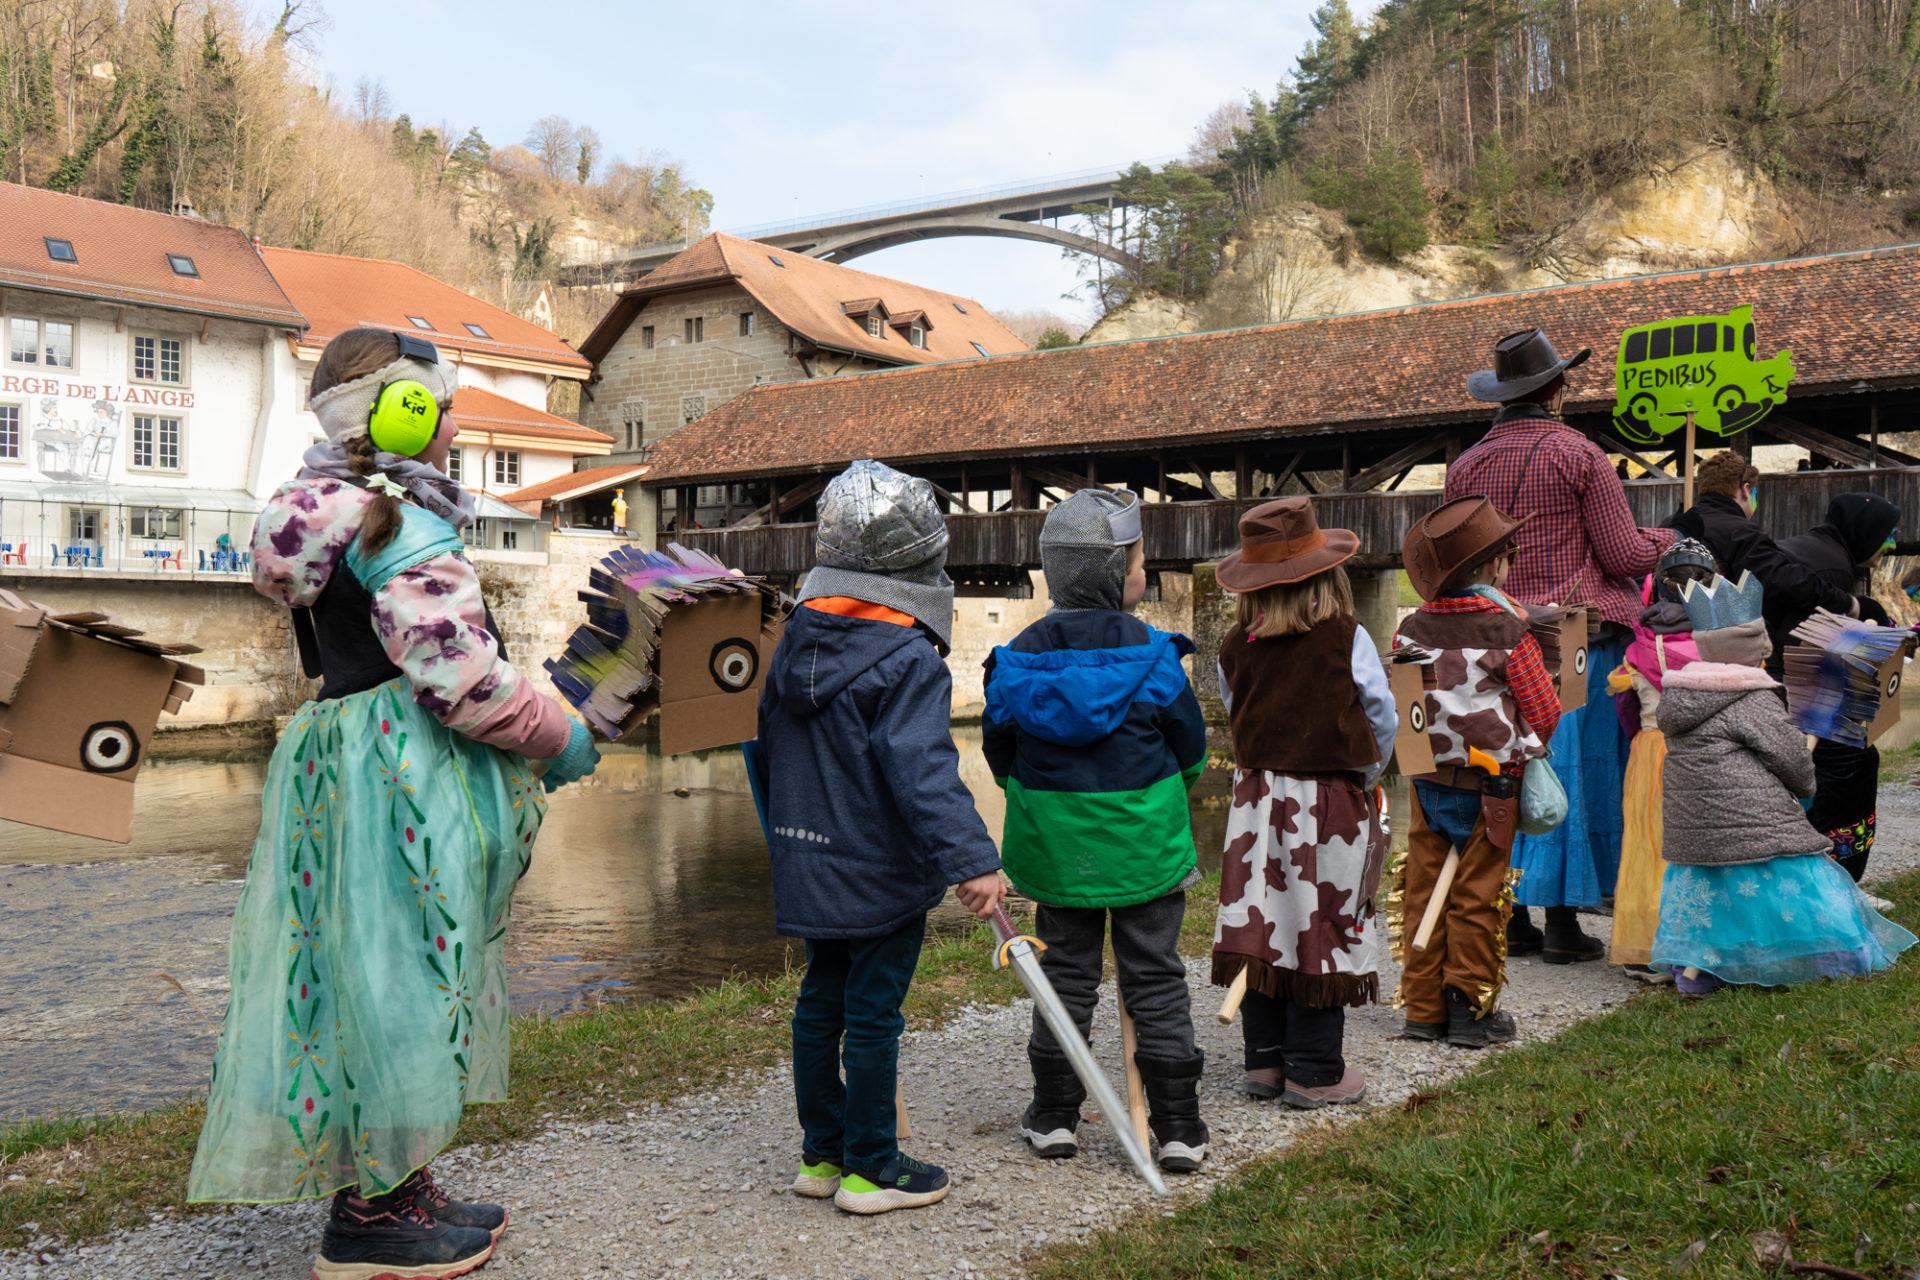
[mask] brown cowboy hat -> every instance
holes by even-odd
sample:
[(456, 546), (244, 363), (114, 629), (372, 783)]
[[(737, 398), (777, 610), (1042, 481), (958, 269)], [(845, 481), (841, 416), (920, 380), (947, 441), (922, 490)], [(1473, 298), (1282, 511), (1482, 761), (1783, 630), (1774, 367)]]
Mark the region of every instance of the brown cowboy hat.
[(1297, 583), (1342, 563), (1357, 553), (1360, 544), (1357, 535), (1345, 529), (1320, 529), (1307, 497), (1289, 497), (1260, 505), (1244, 513), (1239, 520), (1241, 547), (1223, 558), (1216, 568), (1216, 581), (1228, 592), (1243, 593), (1275, 585)]
[(1403, 542), (1403, 562), (1410, 581), (1423, 600), (1431, 601), (1450, 586), (1455, 575), (1481, 562), (1507, 542), (1526, 521), (1509, 519), (1482, 496), (1467, 496), (1447, 502), (1413, 524)]
[(1584, 348), (1568, 358), (1559, 357), (1550, 340), (1541, 328), (1533, 327), (1506, 335), (1497, 341), (1494, 348), (1495, 368), (1471, 373), (1466, 380), (1466, 392), (1475, 399), (1498, 403), (1510, 402), (1538, 389), (1588, 359), (1592, 348)]

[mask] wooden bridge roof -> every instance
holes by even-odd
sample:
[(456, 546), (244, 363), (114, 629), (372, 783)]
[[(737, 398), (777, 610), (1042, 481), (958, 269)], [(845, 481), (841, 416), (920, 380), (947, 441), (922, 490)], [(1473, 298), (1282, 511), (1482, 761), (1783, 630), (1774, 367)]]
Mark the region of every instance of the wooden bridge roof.
[(1502, 335), (1534, 324), (1544, 327), (1563, 354), (1590, 345), (1595, 357), (1571, 375), (1572, 409), (1599, 410), (1613, 402), (1612, 356), (1623, 329), (1672, 316), (1722, 314), (1743, 303), (1754, 306), (1760, 359), (1789, 348), (1797, 365), (1792, 396), (1920, 385), (1920, 244), (1794, 260), (1609, 280), (1202, 334), (1093, 345), (759, 387), (736, 397), (653, 448), (647, 486), (831, 470), (863, 456), (903, 463), (1114, 451), (1418, 427), (1483, 420), (1490, 410), (1464, 395), (1465, 375), (1491, 363), (1491, 346)]

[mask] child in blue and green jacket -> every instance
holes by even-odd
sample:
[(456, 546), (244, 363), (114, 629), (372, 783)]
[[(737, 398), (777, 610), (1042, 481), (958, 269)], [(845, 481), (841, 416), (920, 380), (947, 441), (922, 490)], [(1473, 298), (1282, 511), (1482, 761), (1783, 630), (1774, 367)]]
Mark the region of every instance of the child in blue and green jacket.
[[(1157, 631), (1129, 614), (1146, 592), (1139, 503), (1131, 492), (1087, 488), (1050, 510), (1040, 538), (1041, 561), (1054, 608), (988, 659), (983, 743), (988, 763), (1007, 800), (1002, 856), (1006, 873), (1036, 904), (1043, 968), (1084, 1037), (1090, 1029), (1101, 977), (1104, 934), (1110, 916), (1121, 998), (1136, 1024), (1140, 1070), (1162, 1169), (1195, 1172), (1207, 1153), (1208, 1131), (1198, 1112), (1198, 1086), (1204, 1059), (1195, 1042), (1185, 964), (1177, 950), (1187, 887), (1197, 876), (1187, 797), (1205, 762), (1205, 724), (1180, 659), (1195, 648), (1186, 637)], [(1036, 1013), (1029, 1045), (1035, 1092), (1019, 1129), (1042, 1158), (1074, 1156), (1083, 1088), (1049, 1029)]]

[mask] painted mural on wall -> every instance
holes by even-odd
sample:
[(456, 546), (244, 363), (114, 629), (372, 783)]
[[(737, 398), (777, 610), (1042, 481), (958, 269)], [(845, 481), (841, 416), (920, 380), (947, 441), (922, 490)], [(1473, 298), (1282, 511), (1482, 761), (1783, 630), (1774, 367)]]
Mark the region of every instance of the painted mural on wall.
[(0, 392), (30, 395), (29, 420), (34, 462), (48, 480), (80, 484), (103, 484), (111, 482), (113, 459), (129, 426), (125, 406), (153, 406), (163, 410), (183, 411), (193, 409), (194, 393), (174, 388), (85, 383), (46, 377), (0, 375)]

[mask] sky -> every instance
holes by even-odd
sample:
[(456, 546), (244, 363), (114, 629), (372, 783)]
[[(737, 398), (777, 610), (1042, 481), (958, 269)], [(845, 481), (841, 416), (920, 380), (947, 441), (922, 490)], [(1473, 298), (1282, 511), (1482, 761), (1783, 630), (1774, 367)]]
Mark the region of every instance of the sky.
[[(581, 0), (565, 5), (469, 0), (324, 0), (329, 27), (316, 40), (321, 71), (347, 94), (361, 77), (383, 80), (395, 106), (419, 124), (475, 125), (494, 146), (522, 140), (533, 120), (552, 113), (595, 127), (609, 155), (666, 154), (714, 197), (713, 228), (723, 230), (1185, 153), (1200, 122), (1222, 101), (1272, 89), (1310, 36), (1310, 0), (1263, 4), (1217, 0), (1116, 0), (1102, 5), (1005, 0), (863, 2), (626, 4)], [(1089, 304), (1060, 297), (1080, 282), (1075, 266), (1054, 245), (963, 237), (898, 247), (856, 259), (854, 266), (967, 296), (1002, 310), (1051, 310), (1084, 322), (1096, 318)]]

